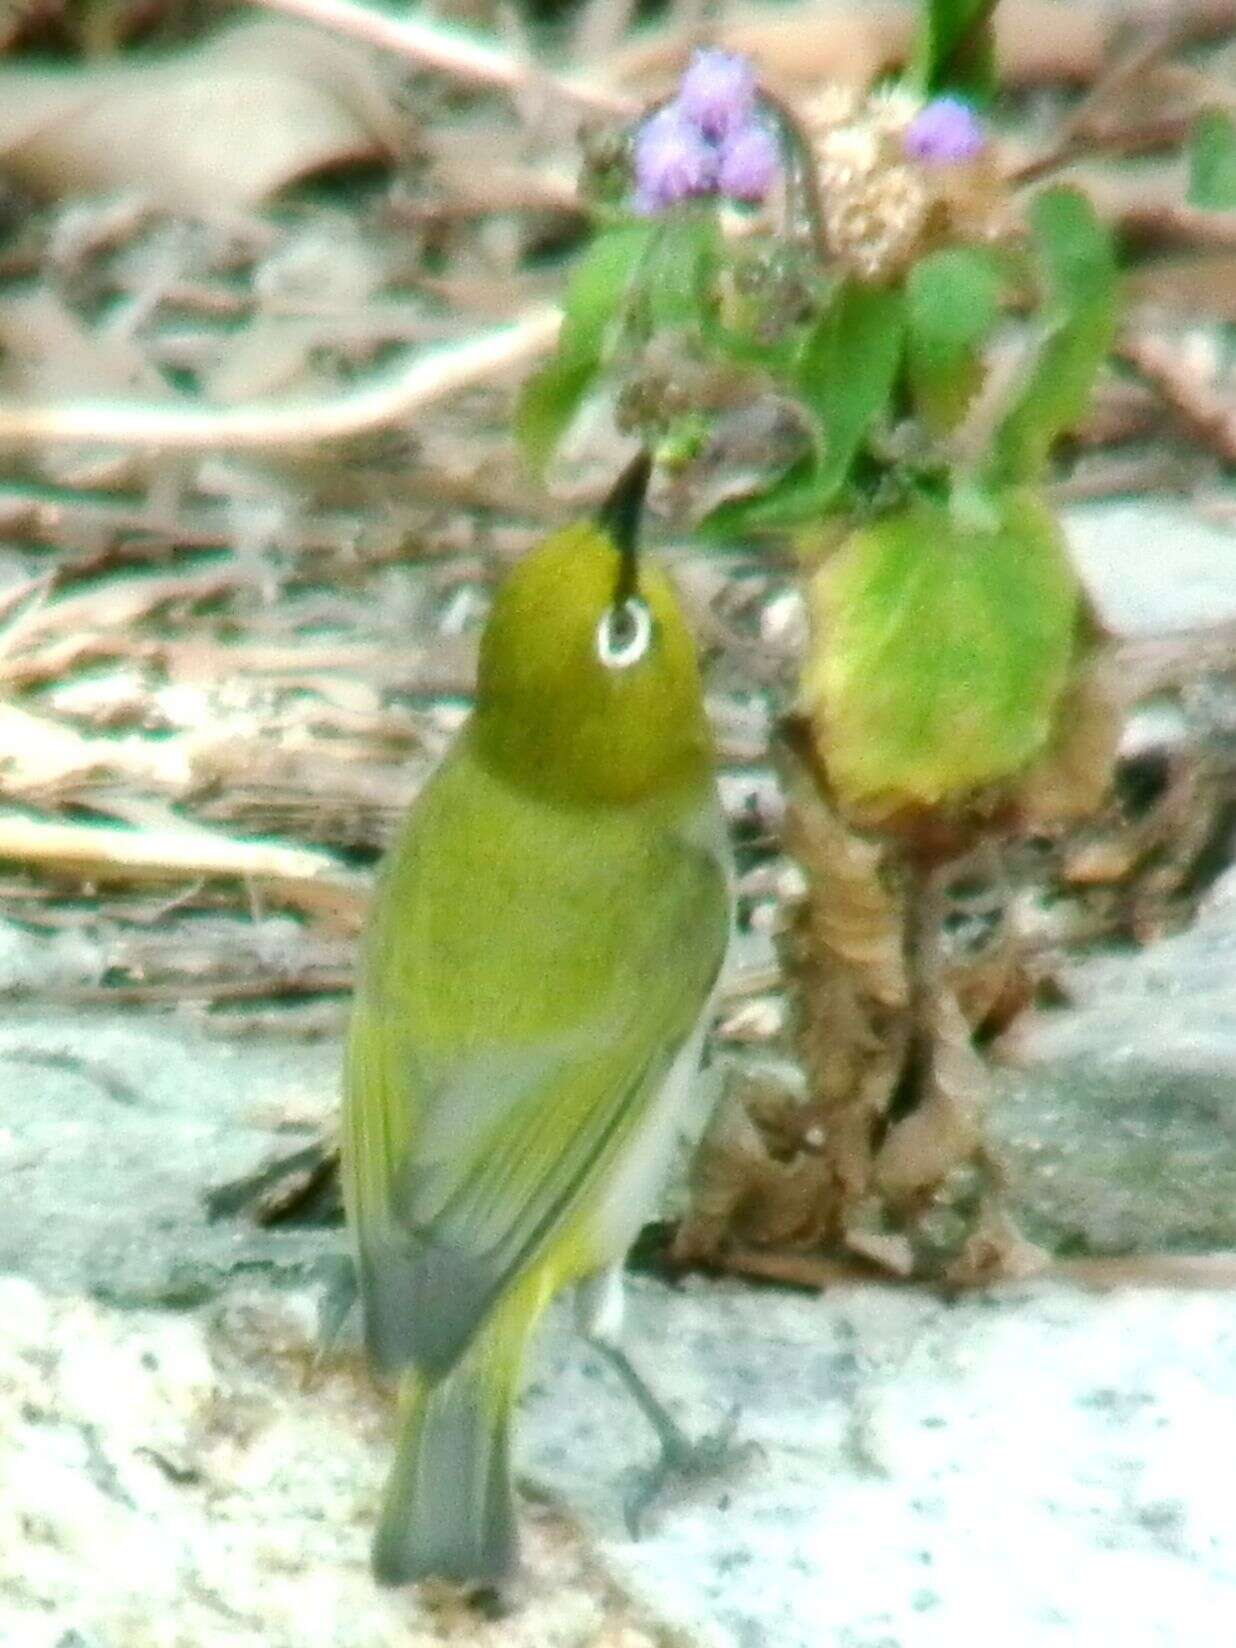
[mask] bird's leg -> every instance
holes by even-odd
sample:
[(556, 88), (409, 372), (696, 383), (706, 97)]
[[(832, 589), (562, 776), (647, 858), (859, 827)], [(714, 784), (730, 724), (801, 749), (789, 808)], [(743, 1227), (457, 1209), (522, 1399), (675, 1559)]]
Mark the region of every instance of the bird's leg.
[(736, 1417), (734, 1413), (717, 1432), (695, 1441), (685, 1433), (634, 1366), (619, 1342), (623, 1305), (621, 1267), (614, 1267), (582, 1283), (576, 1298), (580, 1331), (616, 1372), (657, 1437), (661, 1454), (652, 1469), (641, 1474), (625, 1505), (625, 1521), (632, 1538), (640, 1537), (644, 1516), (665, 1488), (677, 1481), (691, 1481), (716, 1476), (746, 1459), (749, 1450), (733, 1445)]

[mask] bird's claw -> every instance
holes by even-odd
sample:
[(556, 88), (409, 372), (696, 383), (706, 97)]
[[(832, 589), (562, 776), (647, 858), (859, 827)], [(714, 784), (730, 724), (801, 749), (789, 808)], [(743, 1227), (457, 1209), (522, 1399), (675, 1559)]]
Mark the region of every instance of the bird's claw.
[(695, 1485), (726, 1476), (748, 1463), (754, 1452), (752, 1443), (735, 1443), (739, 1411), (735, 1408), (721, 1426), (711, 1433), (694, 1441), (678, 1429), (661, 1437), (660, 1457), (648, 1470), (639, 1471), (624, 1504), (624, 1520), (630, 1537), (636, 1541), (643, 1535), (646, 1515), (667, 1488)]

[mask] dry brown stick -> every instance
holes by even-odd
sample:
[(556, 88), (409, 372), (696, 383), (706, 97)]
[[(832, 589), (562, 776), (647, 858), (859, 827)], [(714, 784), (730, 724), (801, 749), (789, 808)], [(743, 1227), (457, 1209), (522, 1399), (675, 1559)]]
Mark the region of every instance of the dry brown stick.
[(301, 397), (217, 406), (195, 402), (158, 403), (112, 399), (30, 402), (0, 401), (0, 446), (21, 447), (53, 441), (169, 451), (236, 450), (287, 448), (342, 440), (407, 421), (451, 395), (527, 365), (555, 344), (561, 311), (548, 307), (532, 311), (508, 326), (485, 331), (462, 342), (414, 355), (337, 393), (313, 399)]
[(1131, 307), (1141, 304), (1153, 305), (1157, 310), (1186, 315), (1195, 321), (1200, 318), (1212, 318), (1236, 324), (1236, 253), (1229, 251), (1192, 254), (1156, 259), (1145, 266), (1127, 271), (1124, 284), (1126, 300)]
[(1142, 201), (1129, 196), (1112, 214), (1118, 228), (1128, 237), (1141, 241), (1187, 244), (1220, 251), (1236, 249), (1236, 211), (1212, 211), (1188, 205), (1183, 198), (1179, 202), (1147, 200)]
[(1011, 184), (1029, 183), (1063, 167), (1084, 153), (1093, 142), (1093, 125), (1096, 117), (1114, 98), (1155, 65), (1179, 42), (1174, 21), (1166, 20), (1155, 24), (1101, 74), (1089, 91), (1060, 124), (1055, 134), (1039, 153), (1021, 161), (1006, 177)]
[(364, 907), (367, 887), (357, 877), (349, 876), (334, 857), (321, 851), (255, 840), (238, 839), (200, 827), (131, 829), (33, 818), (16, 814), (0, 814), (0, 860), (92, 881), (137, 881), (202, 878), (241, 879), (275, 900), (308, 912), (330, 916), (348, 928), (356, 927)]
[(1236, 250), (1236, 211), (1207, 210), (1187, 204), (1187, 181), (1180, 166), (1167, 165), (1127, 172), (1095, 166), (1080, 167), (1068, 177), (1086, 189), (1102, 216), (1128, 240), (1140, 243), (1186, 245), (1217, 252)]
[(525, 64), (510, 53), (482, 38), (408, 13), (400, 17), (348, 0), (249, 0), (253, 4), (290, 15), (399, 56), (419, 66), (471, 84), (522, 94), (547, 94), (591, 112), (612, 115), (630, 114), (635, 106), (631, 97), (585, 80), (557, 78)]
[(1117, 685), (1123, 702), (1132, 702), (1214, 673), (1226, 673), (1236, 668), (1236, 620), (1210, 627), (1126, 638), (1110, 643), (1110, 679)]
[(1236, 465), (1236, 403), (1225, 397), (1188, 365), (1165, 338), (1146, 333), (1124, 335), (1118, 342), (1116, 353), (1155, 388), (1192, 437), (1201, 441), (1227, 465)]
[(14, 1046), (0, 1050), (0, 1061), (40, 1068), (79, 1076), (95, 1085), (112, 1101), (129, 1106), (141, 1104), (140, 1095), (124, 1075), (105, 1062), (67, 1049), (29, 1048)]
[(210, 601), (234, 590), (244, 577), (238, 570), (213, 570), (200, 573), (174, 574), (143, 579), (110, 580), (55, 601), (29, 604), (0, 633), (0, 661), (14, 655), (34, 641), (66, 630), (75, 636), (92, 629), (105, 632), (125, 629), (159, 609), (173, 603)]
[[(168, 561), (176, 551), (228, 547), (235, 541), (235, 524), (226, 506), (212, 500), (184, 503), (173, 512), (150, 507), (140, 497), (81, 488), (40, 486), (32, 483), (6, 482), (0, 485), (0, 533), (62, 547), (74, 552), (67, 569), (75, 578), (107, 567), (145, 560)], [(364, 527), (363, 517), (355, 511), (323, 510), (312, 513), (304, 523), (288, 522), (285, 540), (290, 550), (344, 553), (354, 546)], [(79, 551), (78, 540), (106, 539), (100, 547)]]
[(193, 1017), (200, 1034), (221, 1038), (275, 1038), (317, 1040), (339, 1036), (347, 1024), (348, 1002), (336, 999), (306, 1000), (302, 1005), (259, 1006), (249, 1011), (214, 1012), (210, 1005), (198, 1004)]
[[(345, 993), (351, 989), (353, 976), (350, 969), (311, 966), (291, 972), (278, 972), (235, 978), (136, 981), (112, 985), (76, 985), (57, 990), (40, 989), (42, 998), (75, 1005), (124, 1004), (164, 1005), (185, 1002), (212, 1002), (284, 999)], [(777, 969), (752, 969), (735, 976), (721, 991), (722, 1003), (738, 1001), (777, 987), (781, 981)]]
[(1155, 493), (1186, 496), (1194, 490), (1198, 481), (1197, 466), (1181, 455), (1170, 451), (1152, 451), (1090, 459), (1050, 486), (1051, 497), (1059, 503), (1084, 501), (1137, 494)]
[(182, 1003), (221, 1003), (236, 1001), (296, 999), (322, 995), (335, 995), (347, 993), (352, 987), (352, 971), (337, 969), (308, 969), (295, 973), (265, 974), (251, 977), (204, 980), (166, 980), (103, 985), (85, 985), (54, 989), (40, 988), (40, 999), (71, 1005), (178, 1005)]

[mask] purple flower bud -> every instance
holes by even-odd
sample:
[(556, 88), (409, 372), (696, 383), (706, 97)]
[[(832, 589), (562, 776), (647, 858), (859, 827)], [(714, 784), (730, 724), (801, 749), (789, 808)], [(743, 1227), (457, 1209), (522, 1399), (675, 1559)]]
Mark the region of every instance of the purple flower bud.
[(671, 104), (650, 118), (639, 130), (634, 144), (634, 164), (636, 184), (635, 209), (647, 215), (662, 210), (689, 197), (710, 194), (715, 188), (718, 164), (716, 151), (701, 135), (695, 125), (686, 120), (676, 104)]
[(718, 185), (721, 193), (734, 200), (755, 203), (764, 199), (778, 173), (780, 162), (779, 146), (773, 134), (760, 122), (752, 120), (729, 135), (721, 146)]
[(986, 134), (982, 123), (968, 104), (956, 97), (944, 96), (929, 102), (911, 121), (904, 134), (904, 151), (909, 158), (927, 164), (950, 164), (972, 160), (982, 151), (986, 143)]
[(754, 67), (745, 57), (714, 49), (700, 49), (695, 52), (682, 80), (677, 101), (684, 116), (707, 138), (718, 143), (750, 121), (755, 109), (757, 85)]

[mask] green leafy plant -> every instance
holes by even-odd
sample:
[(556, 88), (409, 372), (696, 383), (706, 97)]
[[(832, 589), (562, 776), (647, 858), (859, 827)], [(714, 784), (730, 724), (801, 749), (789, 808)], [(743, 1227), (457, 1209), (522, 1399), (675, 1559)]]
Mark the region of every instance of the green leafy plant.
[[(1040, 190), (1019, 217), (998, 183), (989, 134), (953, 88), (967, 86), (989, 49), (994, 6), (981, 0), (932, 0), (906, 84), (854, 99), (814, 143), (777, 104), (764, 117), (780, 136), (789, 210), (778, 234), (724, 235), (706, 150), (691, 127), (675, 128), (673, 105), (650, 118), (655, 161), (670, 160), (665, 175), (636, 161), (637, 176), (674, 196), (646, 215), (612, 213), (569, 283), (557, 355), (524, 392), (517, 427), (532, 463), (543, 468), (584, 399), (611, 392), (629, 428), (660, 450), (690, 451), (681, 428), (707, 426), (709, 377), (746, 373), (751, 397), (773, 396), (794, 411), (801, 448), (747, 493), (717, 505), (698, 524), (711, 539), (795, 532), (804, 546), (860, 528), (866, 549), (845, 551), (855, 567), (895, 541), (902, 575), (830, 576), (829, 621), (805, 669), (808, 681), (839, 680), (840, 654), (879, 621), (908, 640), (926, 606), (945, 629), (948, 609), (963, 615), (951, 664), (907, 644), (881, 654), (880, 671), (897, 675), (899, 711), (866, 720), (862, 761), (839, 757), (852, 739), (827, 722), (839, 710), (831, 691), (811, 697), (831, 781), (841, 801), (871, 799), (864, 773), (877, 772), (889, 793), (939, 805), (1030, 764), (1050, 740), (1053, 705), (1065, 688), (1075, 587), (1038, 495), (1056, 441), (1084, 416), (1094, 380), (1112, 345), (1119, 301), (1115, 251), (1086, 196), (1070, 186)], [(1024, 343), (1017, 369), (993, 389), (993, 339), (1020, 323)], [(1050, 545), (1051, 578), (1019, 577), (1030, 541)], [(1029, 659), (1026, 638), (1051, 632), (1050, 661)], [(961, 669), (960, 649), (973, 643), (976, 663)], [(703, 67), (722, 79), (735, 71), (715, 61)], [(740, 118), (759, 117), (758, 96)], [(992, 715), (975, 710), (989, 691)]]
[[(915, 1217), (959, 1165), (983, 1160), (972, 1071), (958, 1050), (962, 1010), (932, 969), (930, 884), (942, 867), (1032, 812), (1036, 784), (1067, 812), (1070, 783), (1056, 754), (1072, 735), (1095, 629), (1045, 488), (1056, 444), (1082, 420), (1116, 332), (1120, 295), (1115, 247), (1086, 195), (1072, 186), (1042, 186), (1021, 201), (1004, 185), (992, 134), (979, 113), (995, 92), (993, 0), (926, 0), (914, 57), (902, 81), (860, 94), (837, 88), (810, 130), (721, 53), (697, 57), (677, 98), (635, 129), (630, 207), (606, 200), (603, 227), (571, 279), (557, 355), (524, 392), (518, 430), (532, 464), (542, 469), (585, 400), (609, 395), (622, 425), (688, 469), (718, 407), (772, 402), (788, 411), (798, 447), (773, 458), (746, 491), (706, 510), (695, 526), (711, 542), (777, 535), (792, 537), (802, 561), (808, 632), (794, 722), (798, 762), (788, 830), (809, 888), (799, 937), (789, 948), (800, 977), (800, 1047), (818, 1091), (823, 1228), (863, 1251), (883, 1253), (887, 1221)], [(734, 130), (778, 140), (784, 210), (770, 221), (735, 218), (767, 172), (726, 161)], [(1213, 121), (1194, 136), (1194, 196), (1212, 203), (1230, 186), (1230, 126)]]

